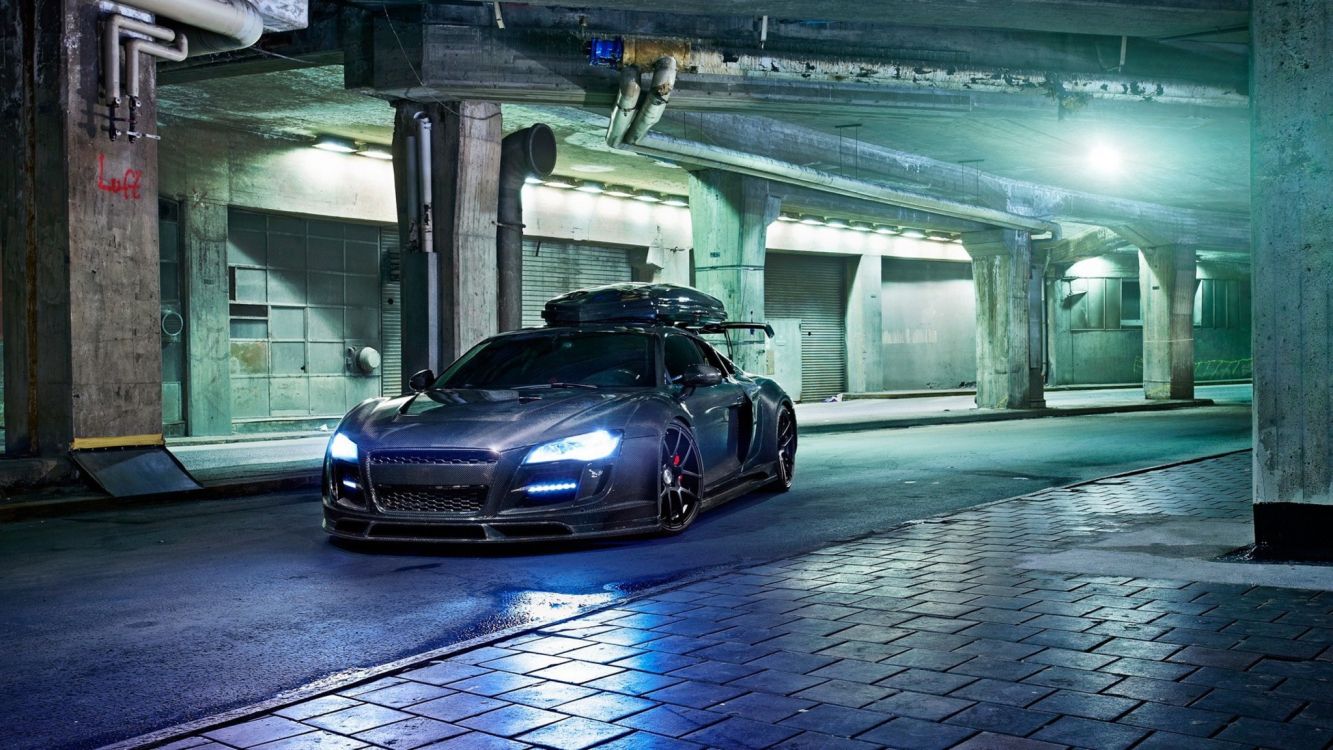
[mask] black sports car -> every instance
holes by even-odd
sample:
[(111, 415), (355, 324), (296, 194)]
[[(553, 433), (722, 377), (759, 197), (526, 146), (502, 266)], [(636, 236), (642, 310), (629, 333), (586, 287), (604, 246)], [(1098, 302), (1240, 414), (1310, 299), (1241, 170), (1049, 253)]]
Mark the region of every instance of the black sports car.
[(416, 541), (491, 542), (683, 531), (702, 510), (766, 485), (780, 491), (791, 487), (798, 441), (792, 401), (774, 381), (742, 372), (700, 335), (764, 325), (725, 323), (721, 302), (696, 290), (668, 285), (622, 284), (571, 293), (546, 303), (547, 327), (497, 335), (472, 348), (438, 377), (426, 370), (412, 377), (413, 394), (365, 401), (344, 417), (327, 450), (324, 475), (324, 529), (336, 538)]

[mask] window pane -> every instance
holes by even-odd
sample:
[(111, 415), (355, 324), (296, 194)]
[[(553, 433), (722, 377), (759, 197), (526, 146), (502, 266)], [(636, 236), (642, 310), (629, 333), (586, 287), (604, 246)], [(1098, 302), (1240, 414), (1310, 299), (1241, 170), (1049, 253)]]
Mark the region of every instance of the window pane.
[(1136, 327), (1142, 325), (1142, 319), (1140, 289), (1140, 283), (1136, 280), (1125, 279), (1121, 281), (1121, 306), (1120, 323), (1122, 327)]

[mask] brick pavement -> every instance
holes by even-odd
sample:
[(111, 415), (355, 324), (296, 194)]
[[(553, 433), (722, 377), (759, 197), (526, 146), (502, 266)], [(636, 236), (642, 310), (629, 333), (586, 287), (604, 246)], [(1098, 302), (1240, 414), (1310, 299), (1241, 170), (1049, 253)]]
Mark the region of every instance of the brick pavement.
[(1326, 748), (1333, 739), (1333, 594), (1293, 589), (1030, 570), (1017, 565), (1027, 555), (1076, 548), (1105, 534), (1182, 516), (1240, 520), (1249, 518), (1249, 453), (1069, 488), (1055, 489), (918, 523), (803, 555), (726, 574), (621, 604), (167, 744), (165, 748), (292, 750), (298, 748), (636, 748), (1055, 748)]

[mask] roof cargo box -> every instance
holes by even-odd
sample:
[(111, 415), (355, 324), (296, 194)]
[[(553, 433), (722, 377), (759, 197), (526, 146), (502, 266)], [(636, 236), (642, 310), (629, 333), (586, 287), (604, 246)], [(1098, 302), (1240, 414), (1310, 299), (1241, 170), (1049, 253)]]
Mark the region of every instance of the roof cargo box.
[(646, 283), (619, 283), (573, 291), (547, 301), (542, 316), (550, 326), (572, 326), (610, 323), (648, 325), (656, 324), (695, 327), (721, 323), (726, 320), (726, 311), (720, 300), (695, 289), (679, 285)]

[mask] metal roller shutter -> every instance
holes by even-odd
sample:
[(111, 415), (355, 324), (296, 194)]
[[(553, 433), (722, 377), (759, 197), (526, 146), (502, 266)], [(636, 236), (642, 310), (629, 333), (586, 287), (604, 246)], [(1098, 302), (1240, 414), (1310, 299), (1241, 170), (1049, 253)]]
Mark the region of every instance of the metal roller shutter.
[(768, 253), (765, 271), (765, 312), (767, 319), (792, 318), (801, 320), (801, 398), (805, 401), (819, 400), (846, 390), (847, 353), (846, 340), (846, 261), (842, 258)]
[(615, 247), (542, 240), (525, 240), (523, 250), (523, 326), (534, 327), (545, 325), (540, 315), (545, 302), (551, 298), (576, 289), (605, 284), (632, 281), (633, 274), (628, 250)]
[(401, 337), (401, 251), (398, 228), (381, 229), (381, 330), (382, 358), (381, 367), (382, 393), (387, 396), (397, 396), (405, 390), (402, 374)]

